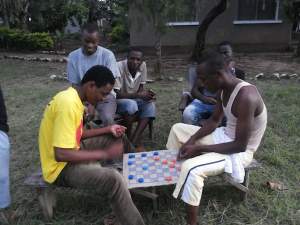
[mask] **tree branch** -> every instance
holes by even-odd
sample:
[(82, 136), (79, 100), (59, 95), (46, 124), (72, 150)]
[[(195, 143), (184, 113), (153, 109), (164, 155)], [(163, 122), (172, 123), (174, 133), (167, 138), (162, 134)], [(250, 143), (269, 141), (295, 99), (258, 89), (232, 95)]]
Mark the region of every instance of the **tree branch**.
[(214, 20), (217, 17), (221, 14), (226, 10), (228, 1), (226, 0), (220, 0), (220, 1), (215, 7), (211, 9), (205, 17), (201, 24), (199, 25), (196, 37), (196, 42), (192, 53), (191, 60), (197, 62), (198, 62), (205, 47), (205, 39), (207, 30), (209, 26)]

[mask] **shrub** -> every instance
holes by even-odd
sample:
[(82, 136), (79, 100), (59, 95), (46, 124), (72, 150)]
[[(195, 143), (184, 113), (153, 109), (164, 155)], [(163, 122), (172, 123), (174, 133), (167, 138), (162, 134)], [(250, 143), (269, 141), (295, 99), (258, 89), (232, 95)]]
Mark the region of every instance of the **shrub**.
[(128, 32), (127, 32), (125, 27), (124, 24), (119, 24), (115, 25), (112, 29), (113, 30), (109, 33), (109, 37), (110, 36), (113, 43), (126, 43), (128, 40), (129, 36)]
[(22, 30), (16, 29), (10, 29), (6, 27), (0, 27), (0, 47), (5, 48), (15, 49), (38, 50), (52, 49), (54, 44), (52, 39), (50, 35), (49, 34), (44, 32), (40, 33), (36, 32), (37, 33), (30, 33)]

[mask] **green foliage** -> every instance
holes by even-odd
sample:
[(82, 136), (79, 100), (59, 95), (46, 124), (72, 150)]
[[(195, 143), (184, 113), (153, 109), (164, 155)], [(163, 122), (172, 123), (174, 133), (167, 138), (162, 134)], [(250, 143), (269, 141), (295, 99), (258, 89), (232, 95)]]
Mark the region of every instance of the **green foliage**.
[[(139, 11), (143, 12), (142, 17), (146, 16), (147, 18), (153, 25), (157, 34), (164, 34), (167, 30), (166, 24), (170, 19), (176, 22), (175, 18), (179, 17), (185, 20), (184, 16), (189, 9), (192, 1), (180, 0), (159, 0), (155, 1), (149, 0), (136, 0), (131, 3), (133, 7), (134, 7)], [(144, 23), (143, 18), (134, 18), (132, 19), (138, 19), (142, 25)]]
[(168, 6), (176, 3), (178, 1), (164, 0), (159, 0), (155, 1), (149, 0), (137, 0), (132, 2), (132, 4), (138, 11), (143, 12), (139, 18), (134, 17), (133, 19), (140, 22), (139, 26), (145, 22), (143, 17), (146, 15), (147, 19), (151, 22), (154, 28), (156, 33), (160, 36), (162, 34), (166, 32), (166, 27), (165, 23), (167, 22), (167, 16)]
[(294, 22), (299, 21), (300, 17), (300, 11), (299, 2), (297, 6), (294, 1), (290, 0), (284, 0), (283, 3), (283, 5), (286, 17), (292, 22)]
[(28, 14), (28, 12), (29, 0), (1, 0), (0, 3), (0, 15), (2, 18), (5, 25), (11, 28), (14, 27), (22, 28), (26, 29), (26, 22)]
[(101, 19), (105, 19), (111, 23), (115, 20), (117, 15), (119, 11), (119, 9), (123, 9), (128, 8), (128, 0), (107, 0), (103, 1), (95, 0), (89, 0), (88, 2), (89, 12), (89, 16), (88, 21), (90, 22), (94, 22), (97, 20)]
[(65, 0), (55, 0), (49, 1), (43, 0), (35, 1), (37, 0), (31, 2), (29, 9), (29, 13), (31, 18), (30, 27), (31, 31), (47, 31), (53, 33), (57, 30), (62, 30), (66, 26), (68, 19), (73, 17), (77, 19), (80, 25), (85, 22), (88, 14), (88, 9), (86, 5), (86, 1), (80, 0), (75, 1)]
[(37, 32), (33, 33), (26, 32), (22, 30), (16, 29), (10, 29), (5, 27), (1, 27), (0, 30), (0, 47), (4, 48), (19, 49), (36, 50), (49, 49), (53, 48), (53, 41), (49, 34), (44, 32), (40, 33)]
[(127, 29), (126, 31), (125, 25), (122, 23), (119, 24), (115, 25), (112, 29), (112, 30), (109, 34), (110, 37), (113, 43), (123, 43), (129, 40), (129, 34)]

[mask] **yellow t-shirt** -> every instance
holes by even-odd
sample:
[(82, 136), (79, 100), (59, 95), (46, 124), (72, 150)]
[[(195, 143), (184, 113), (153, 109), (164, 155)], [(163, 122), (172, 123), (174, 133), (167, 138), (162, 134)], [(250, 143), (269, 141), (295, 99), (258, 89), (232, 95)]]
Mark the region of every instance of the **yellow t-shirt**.
[(65, 162), (58, 162), (55, 160), (54, 147), (65, 148), (69, 148), (78, 150), (80, 147), (80, 141), (82, 134), (82, 123), (84, 107), (80, 98), (77, 92), (74, 88), (71, 87), (66, 90), (59, 92), (49, 103), (46, 108), (41, 123), (39, 133), (39, 147), (41, 163), (44, 180), (50, 183), (53, 183), (67, 163)]

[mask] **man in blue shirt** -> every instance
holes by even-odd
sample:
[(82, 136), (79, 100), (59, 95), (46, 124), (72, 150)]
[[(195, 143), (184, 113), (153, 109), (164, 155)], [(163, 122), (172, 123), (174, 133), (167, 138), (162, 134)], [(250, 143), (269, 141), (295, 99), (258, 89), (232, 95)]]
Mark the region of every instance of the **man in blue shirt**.
[[(121, 77), (117, 65), (116, 59), (113, 52), (103, 47), (99, 46), (100, 38), (98, 28), (95, 24), (88, 24), (83, 27), (82, 32), (82, 40), (83, 46), (71, 52), (68, 57), (67, 74), (69, 82), (73, 85), (79, 85), (83, 77), (87, 70), (96, 65), (101, 65), (109, 68), (112, 72), (115, 78)], [(114, 117), (116, 110), (116, 96), (113, 90), (107, 97), (104, 101), (98, 103), (96, 107), (97, 113), (98, 111), (99, 118), (105, 126), (109, 125), (114, 123)], [(117, 81), (113, 89), (120, 89)]]

